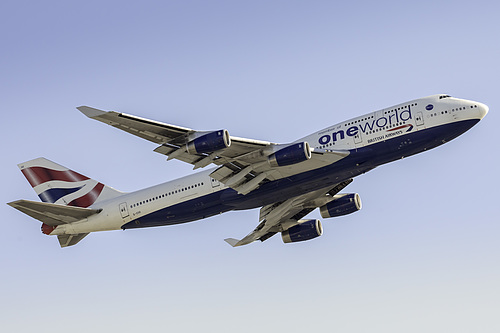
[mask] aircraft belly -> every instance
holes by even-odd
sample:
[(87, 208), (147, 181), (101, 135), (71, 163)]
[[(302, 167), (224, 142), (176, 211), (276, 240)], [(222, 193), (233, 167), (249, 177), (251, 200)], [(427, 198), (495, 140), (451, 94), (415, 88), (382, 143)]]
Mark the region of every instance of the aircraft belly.
[(221, 190), (207, 195), (198, 197), (170, 206), (161, 209), (138, 218), (123, 225), (122, 229), (140, 228), (147, 227), (169, 225), (179, 224), (193, 221), (205, 218), (231, 210), (231, 207), (226, 207), (220, 202)]
[(226, 188), (208, 195), (192, 199), (157, 211), (123, 225), (121, 229), (137, 228), (177, 224), (198, 220), (232, 210), (238, 210), (251, 209), (274, 203), (279, 198), (289, 198), (323, 188), (330, 187), (371, 170), (380, 165), (406, 157), (438, 146), (453, 139), (468, 130), (480, 120), (472, 119), (419, 130), (375, 143), (356, 149), (351, 150), (349, 156), (333, 164), (320, 168), (266, 183), (262, 185), (256, 190), (246, 195), (240, 195), (234, 189)]

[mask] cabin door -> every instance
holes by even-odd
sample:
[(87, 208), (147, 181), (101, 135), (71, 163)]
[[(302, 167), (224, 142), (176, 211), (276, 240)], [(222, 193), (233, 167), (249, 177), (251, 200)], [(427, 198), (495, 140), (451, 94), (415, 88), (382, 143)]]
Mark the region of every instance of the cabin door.
[(362, 139), (361, 130), (358, 130), (358, 133), (354, 136), (354, 140), (355, 144), (360, 144), (362, 143)]
[(422, 113), (423, 112), (417, 112), (415, 119), (416, 124), (417, 126), (421, 126), (424, 125), (424, 119)]
[(211, 182), (212, 188), (218, 187), (220, 186), (220, 182), (217, 180), (213, 178), (209, 178), (211, 179)]
[(128, 217), (129, 215), (127, 205), (128, 204), (124, 202), (119, 205), (119, 209), (122, 217), (124, 219)]

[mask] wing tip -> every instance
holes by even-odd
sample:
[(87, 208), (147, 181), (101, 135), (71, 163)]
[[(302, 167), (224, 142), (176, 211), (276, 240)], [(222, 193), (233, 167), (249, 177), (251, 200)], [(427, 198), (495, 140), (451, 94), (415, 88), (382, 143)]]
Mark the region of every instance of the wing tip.
[(78, 243), (90, 233), (80, 233), (78, 234), (72, 234), (58, 235), (58, 240), (61, 248), (63, 248), (76, 245)]
[(224, 239), (224, 241), (233, 247), (239, 246), (239, 244), (237, 244), (241, 241), (240, 240), (232, 238), (226, 238), (228, 239)]
[(94, 118), (107, 113), (108, 112), (104, 111), (94, 108), (87, 106), (80, 106), (76, 108), (86, 116), (90, 118)]

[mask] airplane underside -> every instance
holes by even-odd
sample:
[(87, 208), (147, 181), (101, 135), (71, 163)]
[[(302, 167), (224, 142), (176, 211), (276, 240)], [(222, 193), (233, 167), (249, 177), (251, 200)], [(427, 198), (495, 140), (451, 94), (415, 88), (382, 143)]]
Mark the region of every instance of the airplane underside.
[(160, 210), (123, 225), (121, 229), (128, 229), (170, 225), (190, 222), (216, 215), (233, 210), (243, 210), (256, 208), (275, 203), (277, 198), (290, 198), (323, 188), (331, 188), (337, 184), (367, 172), (381, 165), (434, 148), (453, 139), (467, 131), (477, 123), (480, 119), (471, 119), (420, 130), (350, 151), (350, 155), (336, 163), (328, 166), (263, 184), (256, 190), (246, 195), (240, 195), (234, 189), (229, 188), (201, 197), (183, 202)]

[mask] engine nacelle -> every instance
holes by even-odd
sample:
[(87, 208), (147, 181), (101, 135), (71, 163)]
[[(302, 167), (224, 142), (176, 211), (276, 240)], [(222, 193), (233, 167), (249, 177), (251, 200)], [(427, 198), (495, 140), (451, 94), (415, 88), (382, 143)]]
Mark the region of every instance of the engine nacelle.
[(336, 199), (333, 200), (324, 206), (320, 207), (320, 213), (323, 218), (337, 217), (353, 213), (361, 209), (361, 200), (359, 194), (355, 193), (347, 194), (335, 195)]
[(189, 154), (211, 153), (215, 151), (227, 148), (231, 145), (231, 142), (229, 134), (227, 130), (220, 130), (205, 134), (191, 141), (187, 145), (187, 150)]
[(321, 221), (316, 219), (317, 220), (302, 220), (296, 225), (282, 232), (282, 239), (284, 243), (288, 243), (299, 242), (309, 240), (317, 237), (322, 235), (323, 231)]
[(269, 164), (273, 167), (286, 166), (302, 162), (310, 159), (312, 156), (311, 150), (308, 142), (303, 142), (299, 143), (293, 144), (279, 150), (268, 157)]

